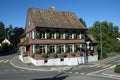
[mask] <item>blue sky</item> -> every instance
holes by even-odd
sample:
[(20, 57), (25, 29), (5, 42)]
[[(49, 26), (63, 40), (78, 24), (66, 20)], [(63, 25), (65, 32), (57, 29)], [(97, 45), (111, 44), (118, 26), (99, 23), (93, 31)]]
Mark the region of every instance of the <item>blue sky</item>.
[(33, 8), (48, 9), (52, 6), (55, 6), (56, 10), (59, 11), (63, 11), (74, 12), (78, 18), (83, 18), (85, 21), (88, 27), (93, 25), (94, 22), (98, 20), (101, 21), (105, 20), (109, 22), (111, 22), (115, 25), (120, 26), (120, 0), (0, 0), (0, 21), (4, 22), (5, 26), (8, 27), (11, 23), (14, 26), (23, 27), (23, 28), (25, 27), (27, 12), (28, 8)]

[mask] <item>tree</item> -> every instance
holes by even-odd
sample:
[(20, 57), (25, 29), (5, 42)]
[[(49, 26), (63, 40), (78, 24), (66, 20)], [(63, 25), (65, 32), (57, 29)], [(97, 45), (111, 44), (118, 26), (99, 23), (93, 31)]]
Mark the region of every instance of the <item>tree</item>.
[(11, 38), (9, 38), (13, 35), (14, 35), (12, 24), (11, 26), (10, 24), (8, 28), (6, 28), (6, 37), (9, 41)]
[(86, 27), (87, 27), (86, 22), (81, 18), (78, 20)]
[(0, 38), (4, 38), (5, 36), (5, 31), (4, 27), (5, 27), (3, 22), (0, 22)]
[[(103, 52), (103, 56), (108, 55), (108, 53), (115, 52), (119, 52), (120, 46), (119, 47), (120, 43), (119, 44), (116, 38), (118, 35), (119, 37), (119, 27), (118, 26), (114, 26), (113, 23), (105, 21), (99, 22), (101, 21), (96, 21), (93, 25), (93, 26), (88, 29), (88, 33), (92, 34), (94, 37), (98, 42), (98, 49), (101, 50), (100, 43), (100, 39), (101, 33), (102, 31), (102, 46), (103, 44), (102, 48)], [(100, 33), (100, 29), (101, 27), (101, 31)]]
[(24, 30), (22, 27), (15, 27), (13, 28), (11, 24), (7, 29), (6, 27), (7, 36), (14, 48), (16, 48), (18, 43), (19, 43), (18, 40), (19, 42), (19, 37), (23, 34)]
[(20, 27), (15, 27), (13, 30), (14, 35), (11, 36), (11, 40), (10, 40), (14, 47), (17, 47), (17, 45), (19, 42), (19, 37), (24, 33), (24, 29), (22, 27), (18, 28)]

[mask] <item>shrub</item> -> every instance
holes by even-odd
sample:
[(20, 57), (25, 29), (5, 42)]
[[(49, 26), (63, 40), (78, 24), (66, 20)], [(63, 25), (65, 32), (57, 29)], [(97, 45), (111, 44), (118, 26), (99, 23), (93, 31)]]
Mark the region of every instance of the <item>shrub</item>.
[(66, 55), (65, 53), (62, 53), (58, 55), (59, 58), (63, 58), (67, 56)]
[(45, 58), (47, 58), (47, 54), (43, 53), (40, 55)]
[(52, 53), (50, 54), (51, 58), (57, 58), (59, 56), (55, 53)]
[(119, 73), (120, 73), (120, 63), (118, 66), (117, 64), (114, 70), (114, 72)]

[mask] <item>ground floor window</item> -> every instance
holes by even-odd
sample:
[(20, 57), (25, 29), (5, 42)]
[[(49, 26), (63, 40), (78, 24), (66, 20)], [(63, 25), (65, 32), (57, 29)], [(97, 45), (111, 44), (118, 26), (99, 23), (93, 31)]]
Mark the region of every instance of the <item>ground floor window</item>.
[(45, 46), (40, 46), (40, 53), (45, 53), (46, 49), (45, 50)]
[(51, 45), (53, 46), (50, 46), (50, 53), (55, 53), (55, 48), (56, 50), (55, 45)]
[(78, 44), (77, 46), (76, 44), (76, 52), (81, 52), (82, 50), (82, 44)]
[(68, 45), (68, 52), (73, 52), (73, 46), (72, 45)]
[[(46, 46), (44, 45), (35, 45), (35, 53), (39, 54), (47, 52), (46, 51)], [(33, 47), (33, 49), (34, 49), (34, 48)]]
[(64, 45), (60, 45), (59, 47), (59, 51), (60, 53), (64, 53)]

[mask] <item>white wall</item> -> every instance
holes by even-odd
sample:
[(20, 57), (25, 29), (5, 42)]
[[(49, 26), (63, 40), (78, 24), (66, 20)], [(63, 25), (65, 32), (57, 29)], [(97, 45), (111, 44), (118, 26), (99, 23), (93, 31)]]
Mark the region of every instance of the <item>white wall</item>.
[[(36, 60), (32, 58), (31, 59), (31, 63), (32, 63), (36, 66), (54, 66), (67, 65), (72, 66), (70, 65), (75, 65), (84, 64), (84, 57), (76, 57), (72, 58), (66, 58), (62, 59), (62, 60), (61, 62), (61, 58), (51, 59), (46, 60), (46, 62), (45, 64), (45, 60)], [(88, 62), (91, 62), (99, 60), (98, 59), (98, 55), (93, 55), (95, 56), (89, 56), (88, 58)]]

